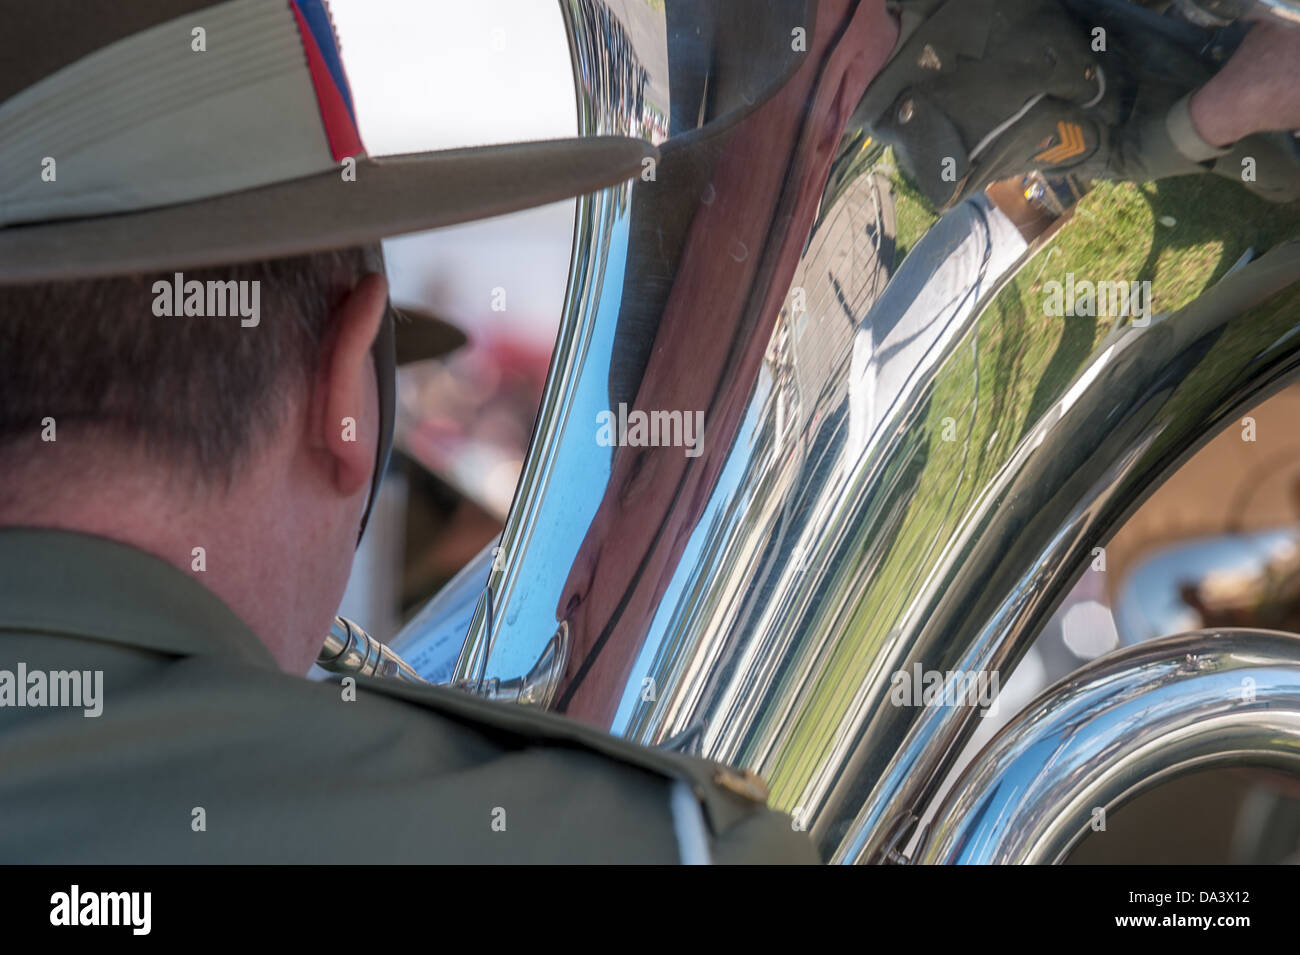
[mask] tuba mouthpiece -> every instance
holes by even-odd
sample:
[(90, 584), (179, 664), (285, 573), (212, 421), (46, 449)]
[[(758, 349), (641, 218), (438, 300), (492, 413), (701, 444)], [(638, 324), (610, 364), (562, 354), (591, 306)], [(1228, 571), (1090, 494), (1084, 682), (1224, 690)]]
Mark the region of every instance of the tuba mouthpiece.
[(428, 684), (412, 667), (387, 646), (371, 636), (354, 622), (337, 615), (324, 641), (316, 663), (322, 668), (337, 673), (392, 678), (418, 684)]

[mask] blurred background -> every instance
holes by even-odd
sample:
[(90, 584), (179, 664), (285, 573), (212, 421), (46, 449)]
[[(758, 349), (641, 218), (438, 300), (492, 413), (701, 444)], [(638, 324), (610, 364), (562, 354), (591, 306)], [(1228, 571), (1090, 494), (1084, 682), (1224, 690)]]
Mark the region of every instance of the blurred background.
[[(362, 622), (373, 635), (387, 641), (414, 610), (499, 533), (514, 490), (540, 399), (564, 297), (571, 250), (574, 202), (570, 200), (534, 210), (384, 242), (392, 300), (436, 315), (464, 332), (467, 343), (442, 359), (401, 366), (394, 461), (339, 613)], [(577, 124), (573, 78), (559, 5), (548, 0), (486, 0), (469, 4), (404, 0), (334, 0), (331, 7), (366, 149), (377, 156), (496, 143), (576, 136)]]

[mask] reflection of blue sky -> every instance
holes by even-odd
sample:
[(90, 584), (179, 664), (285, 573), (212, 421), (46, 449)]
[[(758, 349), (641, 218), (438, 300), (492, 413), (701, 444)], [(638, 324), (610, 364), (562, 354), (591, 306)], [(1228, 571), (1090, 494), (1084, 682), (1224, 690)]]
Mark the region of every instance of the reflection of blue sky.
[(1217, 576), (1238, 575), (1248, 579), (1260, 576), (1271, 559), (1295, 546), (1298, 532), (1293, 528), (1282, 528), (1251, 534), (1204, 538), (1161, 551), (1137, 565), (1120, 587), (1115, 612), (1117, 626), (1122, 642), (1128, 644), (1201, 627), (1200, 616), (1179, 597), (1179, 584), (1198, 583), (1211, 573)]
[[(563, 520), (535, 527), (532, 533), (545, 537), (547, 546), (530, 550), (532, 558), (573, 563), (604, 493), (610, 476), (611, 449), (597, 445), (597, 413), (609, 410), (608, 379), (600, 375), (581, 375), (559, 447), (546, 450), (563, 462), (546, 489), (546, 515), (563, 515)], [(541, 568), (533, 573), (526, 560), (500, 600), (511, 608), (511, 617), (503, 623), (506, 627), (549, 628), (519, 640), (498, 639), (493, 670), (502, 673), (526, 673), (534, 665), (542, 641), (549, 638), (556, 624), (556, 599), (553, 568)], [(600, 291), (599, 312), (620, 309), (627, 249), (626, 230), (615, 230), (610, 238), (608, 265)], [(606, 361), (613, 350), (615, 322), (597, 322), (587, 349), (597, 362)], [(618, 541), (605, 541), (605, 547), (618, 547)]]
[[(704, 549), (724, 521), (724, 514), (737, 506), (735, 496), (751, 459), (748, 446), (761, 424), (761, 417), (773, 384), (770, 369), (765, 361), (762, 366), (757, 388), (757, 397), (751, 400), (737, 440), (745, 443), (745, 453), (728, 453), (728, 460), (719, 476), (718, 488), (709, 498), (709, 504), (687, 541), (679, 566), (699, 568)], [(694, 575), (675, 573), (658, 606), (652, 625), (647, 631), (651, 636), (644, 643), (633, 668), (611, 730), (616, 735), (625, 734), (627, 721), (641, 697), (642, 687), (661, 644), (652, 638), (659, 634), (670, 640), (675, 634), (669, 626), (669, 618), (679, 612), (686, 587), (695, 583)], [(704, 437), (706, 449), (709, 438), (706, 430)]]

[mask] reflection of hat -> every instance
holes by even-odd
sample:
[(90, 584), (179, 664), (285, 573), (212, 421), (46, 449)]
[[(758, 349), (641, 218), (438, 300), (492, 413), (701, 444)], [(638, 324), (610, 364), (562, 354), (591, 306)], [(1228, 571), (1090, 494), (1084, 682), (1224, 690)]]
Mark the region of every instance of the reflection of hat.
[(654, 148), (636, 139), (605, 137), (474, 148), (373, 159), (364, 152), (327, 8), (320, 0), (133, 0), (129, 3), (87, 3), (82, 0), (0, 0), (0, 261), (0, 284), (181, 269), (288, 256), (344, 247), (531, 207), (601, 188), (633, 176)]

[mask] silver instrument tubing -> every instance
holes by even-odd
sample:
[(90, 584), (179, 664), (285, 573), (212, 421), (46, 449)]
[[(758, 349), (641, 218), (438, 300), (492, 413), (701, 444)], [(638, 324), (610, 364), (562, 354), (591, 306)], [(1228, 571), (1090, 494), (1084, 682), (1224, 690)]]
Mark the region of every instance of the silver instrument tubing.
[(1006, 725), (962, 775), (938, 810), (916, 858), (921, 863), (1040, 864), (1061, 862), (1099, 816), (1147, 790), (1187, 772), (1218, 767), (1264, 766), (1300, 774), (1300, 636), (1266, 631), (1224, 630), (1195, 632), (1149, 642), (1099, 660), (1047, 692)]
[[(668, 745), (758, 773), (770, 782), (773, 805), (801, 819), (828, 861), (884, 861), (911, 843), (980, 717), (975, 707), (893, 705), (891, 677), (911, 670), (1009, 675), (1098, 547), (1166, 475), (1237, 415), (1300, 376), (1300, 241), (1284, 242), (1238, 270), (1208, 278), (1193, 302), (1140, 323), (1108, 320), (1081, 342), (1063, 334), (1054, 356), (1026, 330), (1026, 314), (988, 305), (1018, 275), (1046, 277), (1058, 242), (1025, 243), (980, 195), (903, 242), (890, 162), (865, 148), (831, 173), (808, 161), (833, 126), (835, 98), (817, 87), (838, 80), (820, 61), (837, 42), (868, 52), (875, 37), (844, 4), (820, 3), (815, 23), (770, 16), (788, 51), (791, 29), (807, 27), (807, 62), (765, 103), (746, 89), (735, 112), (710, 124), (706, 98), (678, 111), (678, 89), (656, 176), (579, 200), (568, 299), (533, 439), (501, 542), (452, 679), (457, 686), (539, 703), (646, 745)], [(650, 73), (605, 62), (598, 38), (618, 4), (566, 2), (583, 132), (627, 133), (664, 122), (642, 87)], [(597, 438), (597, 415), (624, 403), (647, 412), (703, 412), (703, 444), (697, 457), (678, 447), (604, 446)], [(645, 34), (627, 22), (616, 49), (627, 55)], [(400, 645), (418, 650), (422, 634), (403, 631)], [(733, 90), (707, 76), (700, 89)]]
[(419, 684), (427, 684), (425, 680), (399, 656), (381, 642), (373, 638), (356, 624), (342, 617), (337, 617), (325, 640), (316, 663), (322, 668), (339, 674), (392, 678)]

